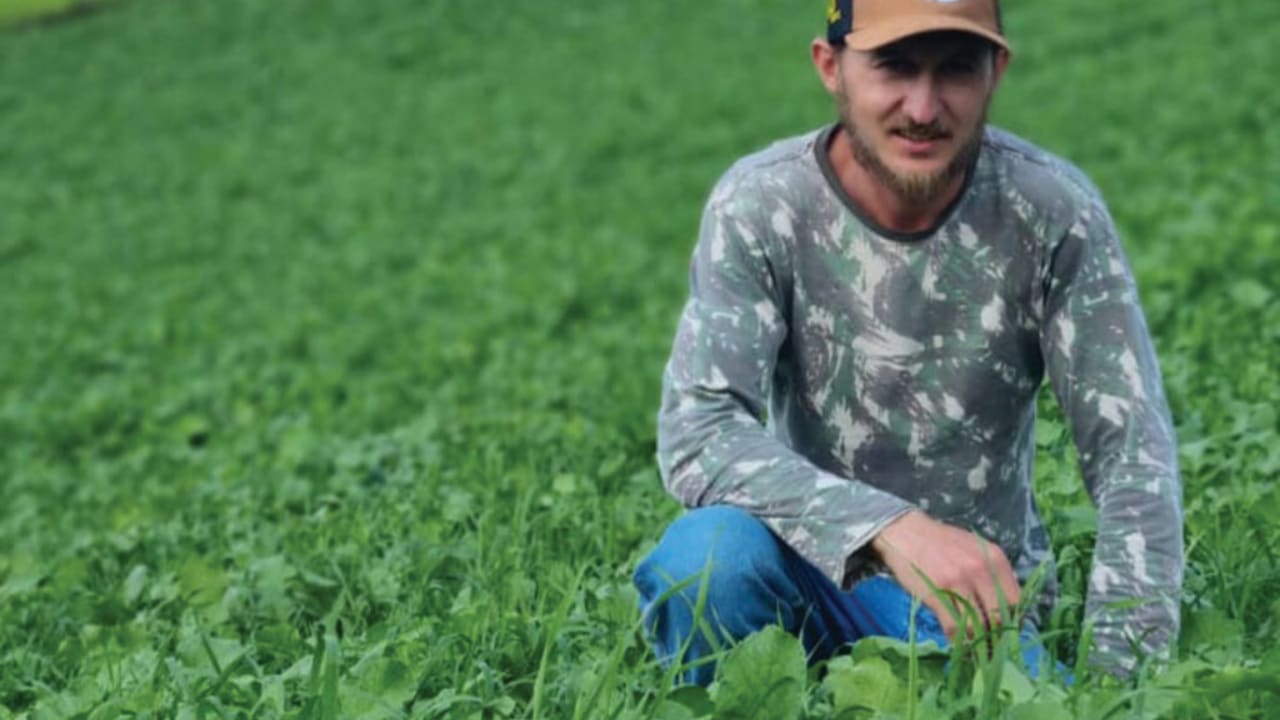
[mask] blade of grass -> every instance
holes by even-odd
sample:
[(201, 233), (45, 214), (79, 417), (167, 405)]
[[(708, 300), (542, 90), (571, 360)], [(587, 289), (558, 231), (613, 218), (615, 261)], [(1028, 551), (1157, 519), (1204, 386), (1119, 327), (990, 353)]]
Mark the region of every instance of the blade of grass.
[(544, 689), (552, 648), (568, 616), (582, 583), (587, 568), (585, 564), (579, 571), (572, 584), (546, 626), (546, 630), (543, 647), (534, 681), (533, 693), (530, 703), (530, 714), (534, 720), (538, 720), (541, 716)]
[(325, 639), (326, 653), (323, 675), (323, 683), (319, 716), (321, 720), (337, 720), (340, 716), (340, 709), (338, 689), (341, 656), (338, 638), (333, 632), (328, 632)]
[(907, 715), (908, 720), (916, 720), (916, 715), (918, 702), (917, 689), (919, 678), (919, 664), (916, 643), (916, 614), (921, 606), (920, 599), (913, 596), (909, 610), (908, 625), (908, 643), (909, 647), (908, 666)]

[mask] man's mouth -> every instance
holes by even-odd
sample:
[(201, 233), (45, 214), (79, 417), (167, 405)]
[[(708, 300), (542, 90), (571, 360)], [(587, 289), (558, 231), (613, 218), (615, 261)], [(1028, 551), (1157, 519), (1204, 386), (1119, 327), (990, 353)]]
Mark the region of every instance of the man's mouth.
[(950, 133), (942, 130), (934, 129), (919, 130), (907, 128), (899, 128), (891, 131), (892, 135), (899, 139), (908, 152), (912, 154), (927, 154), (934, 150), (944, 141), (950, 138)]
[(948, 139), (951, 134), (943, 130), (916, 130), (904, 128), (898, 128), (891, 131), (896, 135), (912, 142), (927, 142)]

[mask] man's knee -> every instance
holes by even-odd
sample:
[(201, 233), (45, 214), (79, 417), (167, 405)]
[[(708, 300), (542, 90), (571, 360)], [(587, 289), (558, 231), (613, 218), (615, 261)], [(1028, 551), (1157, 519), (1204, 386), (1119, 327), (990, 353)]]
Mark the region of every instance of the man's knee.
[[(743, 510), (726, 506), (713, 506), (691, 511), (671, 524), (654, 550), (638, 565), (633, 578), (640, 595), (641, 612), (658, 656), (662, 663), (699, 661), (727, 643), (735, 642), (775, 622), (792, 631), (801, 610), (800, 591), (791, 579), (784, 546), (761, 521)], [(682, 681), (705, 685), (713, 681), (714, 665), (697, 664), (686, 669)]]
[(708, 601), (716, 605), (719, 598), (742, 598), (742, 594), (778, 585), (771, 578), (785, 574), (783, 553), (778, 540), (761, 521), (744, 510), (728, 506), (711, 506), (692, 511), (672, 522), (658, 545), (641, 563), (633, 577), (645, 603), (655, 601), (674, 586), (683, 583), (680, 594), (694, 600), (699, 593), (702, 579), (708, 580), (706, 591)]

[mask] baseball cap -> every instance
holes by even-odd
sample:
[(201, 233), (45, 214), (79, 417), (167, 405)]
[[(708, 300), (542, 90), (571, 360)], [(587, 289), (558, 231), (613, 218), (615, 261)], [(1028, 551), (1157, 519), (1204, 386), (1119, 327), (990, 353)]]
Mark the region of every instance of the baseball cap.
[(828, 41), (844, 43), (855, 50), (872, 50), (909, 36), (921, 33), (947, 30), (968, 32), (985, 38), (1004, 48), (1009, 49), (1007, 41), (1001, 33), (997, 0), (828, 0)]

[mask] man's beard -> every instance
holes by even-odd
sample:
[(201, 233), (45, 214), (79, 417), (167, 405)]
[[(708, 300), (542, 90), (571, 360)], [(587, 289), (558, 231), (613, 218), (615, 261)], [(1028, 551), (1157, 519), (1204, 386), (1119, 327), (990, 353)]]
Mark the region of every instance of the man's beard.
[[(849, 101), (842, 86), (836, 95), (841, 126), (847, 134), (855, 161), (910, 206), (920, 207), (929, 205), (947, 191), (954, 179), (965, 174), (980, 151), (987, 114), (986, 107), (971, 137), (967, 138), (957, 154), (945, 168), (931, 173), (899, 173), (890, 168), (862, 137), (848, 113)], [(948, 134), (939, 124), (915, 125), (908, 120), (896, 130), (911, 139), (932, 139)]]

